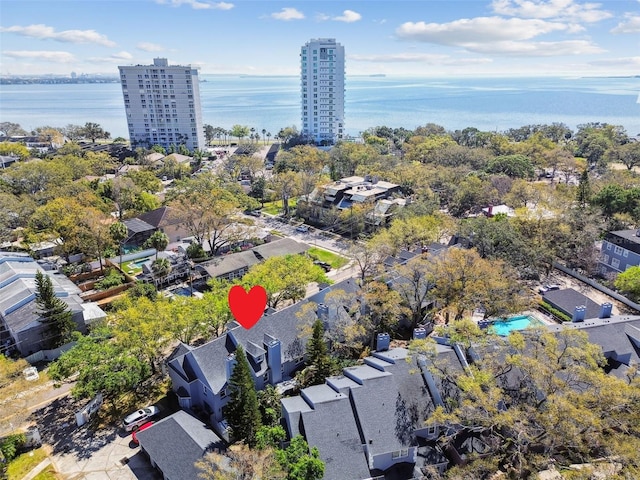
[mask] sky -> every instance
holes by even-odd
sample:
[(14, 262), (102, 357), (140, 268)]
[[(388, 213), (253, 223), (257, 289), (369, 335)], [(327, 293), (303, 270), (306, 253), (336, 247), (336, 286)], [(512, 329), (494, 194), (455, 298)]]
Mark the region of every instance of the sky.
[(345, 47), (347, 75), (367, 75), (371, 74), (435, 76), (640, 75), (640, 0), (605, 0), (598, 2), (575, 0), (368, 0), (364, 1), (132, 0), (1, 0), (0, 5), (0, 75), (85, 74), (117, 75), (119, 65), (151, 64), (156, 57), (168, 58), (170, 65), (193, 65), (203, 74), (298, 75), (300, 47), (312, 38), (334, 38)]

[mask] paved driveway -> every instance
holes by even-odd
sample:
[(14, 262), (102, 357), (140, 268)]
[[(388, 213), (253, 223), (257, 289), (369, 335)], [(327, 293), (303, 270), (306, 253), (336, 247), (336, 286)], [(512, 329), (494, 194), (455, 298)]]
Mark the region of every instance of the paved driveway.
[(42, 442), (50, 452), (50, 459), (57, 471), (67, 480), (160, 480), (161, 476), (150, 464), (145, 455), (131, 441), (131, 434), (126, 432), (119, 426), (109, 426), (97, 429), (88, 425), (77, 427), (75, 420), (75, 412), (86, 402), (74, 402), (71, 397), (64, 397), (56, 400), (49, 405), (35, 412), (34, 416), (42, 437)]
[[(145, 455), (131, 443), (131, 435), (126, 435), (122, 432), (103, 432), (99, 435), (93, 435), (86, 429), (84, 435), (80, 435), (73, 439), (76, 444), (67, 452), (54, 453), (50, 458), (56, 470), (70, 480), (160, 480), (161, 476), (150, 464)], [(84, 452), (78, 450), (85, 448)]]

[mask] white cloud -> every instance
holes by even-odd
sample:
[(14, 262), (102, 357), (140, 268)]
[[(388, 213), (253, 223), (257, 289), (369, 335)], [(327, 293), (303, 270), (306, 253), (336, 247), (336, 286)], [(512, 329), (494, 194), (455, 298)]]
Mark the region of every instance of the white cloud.
[(589, 63), (589, 65), (598, 66), (611, 66), (628, 67), (640, 68), (640, 56), (635, 57), (622, 57), (605, 59), (593, 61)]
[(396, 31), (397, 36), (401, 38), (445, 45), (464, 46), (470, 43), (489, 43), (497, 41), (518, 40), (527, 40), (542, 34), (569, 30), (569, 26), (563, 23), (555, 22), (548, 22), (543, 20), (494, 17), (478, 17), (470, 19), (461, 19), (446, 23), (405, 22)]
[(328, 15), (323, 13), (317, 13), (315, 17), (317, 21), (321, 22), (322, 21), (327, 21), (331, 19), (332, 18)]
[(625, 20), (621, 21), (618, 25), (611, 30), (611, 33), (617, 34), (636, 33), (640, 33), (640, 15), (638, 15), (627, 13), (629, 14), (625, 14)]
[(332, 19), (336, 21), (339, 21), (347, 23), (352, 23), (358, 21), (362, 18), (361, 14), (351, 10), (344, 10), (342, 15), (340, 16), (333, 17)]
[(578, 40), (573, 41), (541, 42), (527, 42), (509, 41), (497, 42), (486, 44), (469, 44), (464, 47), (468, 50), (488, 54), (516, 55), (546, 57), (551, 56), (577, 55), (605, 53), (605, 50), (595, 45), (588, 41)]
[(56, 63), (71, 63), (77, 60), (74, 55), (68, 52), (60, 51), (4, 51), (1, 55), (20, 60), (24, 59), (46, 61)]
[(183, 5), (191, 6), (192, 9), (199, 10), (210, 9), (225, 10), (229, 10), (234, 8), (234, 4), (225, 2), (218, 2), (191, 0), (156, 0), (156, 3), (161, 4), (167, 4), (175, 7), (179, 7)]
[(305, 15), (299, 11), (295, 8), (289, 7), (285, 7), (279, 12), (275, 12), (270, 15), (271, 18), (278, 20), (284, 20), (284, 21), (305, 19)]
[(131, 54), (125, 51), (121, 51), (123, 52), (118, 52), (111, 55), (107, 57), (91, 57), (85, 60), (89, 63), (99, 64), (108, 63), (121, 63), (124, 61), (128, 61), (134, 58)]
[(100, 34), (94, 30), (68, 30), (57, 32), (53, 27), (42, 24), (33, 24), (35, 25), (23, 26), (0, 27), (0, 32), (14, 33), (23, 36), (41, 39), (50, 39), (61, 42), (80, 44), (89, 43), (93, 43), (109, 47), (114, 47), (116, 43), (108, 39), (107, 36)]
[(163, 51), (164, 49), (165, 48), (160, 45), (148, 42), (141, 42), (136, 45), (136, 49), (142, 50), (148, 52), (154, 52)]
[(488, 58), (455, 58), (448, 55), (421, 53), (397, 53), (399, 54), (360, 55), (356, 54), (352, 55), (347, 55), (349, 59), (355, 61), (381, 63), (406, 63), (415, 62), (434, 65), (457, 65), (480, 64), (490, 63), (493, 61)]
[(574, 0), (493, 0), (492, 5), (493, 11), (498, 14), (526, 18), (549, 19), (563, 19), (568, 21), (577, 22), (594, 23), (612, 17), (612, 13), (601, 9), (601, 4), (597, 3), (578, 3)]

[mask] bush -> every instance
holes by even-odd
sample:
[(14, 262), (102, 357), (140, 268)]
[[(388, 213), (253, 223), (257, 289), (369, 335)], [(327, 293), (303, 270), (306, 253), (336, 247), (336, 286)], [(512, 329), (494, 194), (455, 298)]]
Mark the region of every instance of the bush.
[(123, 277), (118, 271), (114, 269), (110, 269), (107, 273), (103, 279), (95, 284), (95, 288), (99, 290), (106, 290), (113, 287), (121, 285), (124, 283)]
[(548, 303), (544, 301), (539, 301), (539, 307), (540, 309), (547, 312), (558, 319), (564, 322), (571, 322), (572, 318), (567, 315), (563, 312), (553, 307)]
[(0, 449), (4, 457), (7, 462), (11, 462), (18, 454), (19, 450), (25, 445), (26, 441), (26, 437), (24, 433), (19, 433), (10, 435), (4, 438), (0, 444)]

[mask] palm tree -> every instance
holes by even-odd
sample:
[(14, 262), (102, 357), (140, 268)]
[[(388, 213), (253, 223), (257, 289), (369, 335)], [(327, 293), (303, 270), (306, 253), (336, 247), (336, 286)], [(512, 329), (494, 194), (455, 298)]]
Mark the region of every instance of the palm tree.
[(109, 231), (113, 239), (119, 246), (120, 259), (119, 264), (121, 270), (122, 264), (123, 246), (122, 242), (127, 238), (128, 234), (128, 228), (124, 223), (120, 222), (115, 222), (109, 226)]
[(151, 266), (151, 268), (155, 276), (159, 278), (161, 282), (167, 276), (168, 276), (171, 271), (172, 267), (170, 261), (166, 258), (159, 258), (154, 260)]
[(167, 246), (169, 242), (168, 236), (163, 232), (159, 230), (153, 233), (145, 243), (145, 245), (155, 249), (156, 251), (155, 258), (157, 261), (159, 251), (163, 251)]
[(263, 143), (266, 145), (265, 137), (266, 133), (266, 129), (263, 128), (262, 131), (263, 139)]
[(269, 140), (270, 140), (271, 134), (270, 132), (267, 132), (266, 135)]
[(252, 141), (252, 143), (253, 143), (255, 128), (253, 127), (251, 127), (250, 132), (251, 130), (251, 135), (250, 137)]

